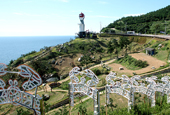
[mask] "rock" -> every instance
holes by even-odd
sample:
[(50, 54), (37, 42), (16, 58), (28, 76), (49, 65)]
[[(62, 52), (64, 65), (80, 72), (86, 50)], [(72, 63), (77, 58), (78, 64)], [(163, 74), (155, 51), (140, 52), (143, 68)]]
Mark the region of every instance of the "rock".
[(62, 60), (65, 61), (64, 57)]
[(119, 67), (119, 70), (124, 70), (124, 68), (123, 67)]
[(151, 68), (152, 69), (156, 69), (153, 65)]
[(62, 63), (62, 60), (59, 62)]
[(79, 63), (81, 60), (81, 58), (78, 58)]
[(60, 80), (62, 80), (63, 76), (60, 76)]
[(164, 67), (164, 65), (160, 65), (160, 67)]
[(46, 84), (47, 83), (43, 83), (42, 86), (45, 86)]
[(162, 44), (157, 45), (160, 47), (162, 47)]
[(58, 65), (58, 61), (57, 62), (56, 60), (55, 65)]
[(49, 99), (51, 97), (47, 94), (46, 93), (43, 97), (43, 101), (44, 99), (45, 101)]
[(55, 64), (55, 60), (52, 60), (51, 64)]
[(82, 70), (84, 70), (84, 67), (82, 67)]
[(62, 56), (59, 56), (59, 58), (62, 58)]

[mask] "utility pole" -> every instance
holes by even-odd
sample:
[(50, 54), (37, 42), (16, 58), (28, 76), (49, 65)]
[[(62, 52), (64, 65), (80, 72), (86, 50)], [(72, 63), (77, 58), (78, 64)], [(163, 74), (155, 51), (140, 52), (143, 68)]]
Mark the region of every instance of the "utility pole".
[(127, 35), (127, 21), (125, 24), (125, 31)]
[(100, 34), (101, 32), (101, 27), (102, 29), (101, 21), (100, 23)]
[(165, 36), (166, 34), (166, 19), (165, 21)]

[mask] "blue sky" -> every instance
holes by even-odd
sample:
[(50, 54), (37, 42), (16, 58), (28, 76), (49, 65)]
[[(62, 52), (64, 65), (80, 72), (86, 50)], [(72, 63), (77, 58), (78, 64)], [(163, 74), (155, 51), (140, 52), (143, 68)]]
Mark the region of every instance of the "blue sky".
[(149, 12), (154, 11), (167, 6), (170, 5), (170, 0), (0, 0), (0, 36), (44, 36), (67, 35), (75, 35), (79, 30), (78, 22), (80, 24), (79, 17), (79, 13), (83, 12), (85, 15), (85, 29), (87, 30), (99, 32), (100, 28), (100, 21), (103, 28), (110, 23), (118, 19), (131, 15), (135, 16), (136, 15), (145, 14)]

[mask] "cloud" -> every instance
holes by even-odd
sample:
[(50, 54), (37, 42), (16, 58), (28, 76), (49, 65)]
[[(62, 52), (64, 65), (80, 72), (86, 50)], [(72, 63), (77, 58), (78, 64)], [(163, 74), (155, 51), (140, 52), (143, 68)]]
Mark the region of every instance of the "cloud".
[(69, 2), (69, 0), (60, 0), (58, 1), (65, 2)]
[(108, 2), (103, 1), (99, 1), (99, 4), (108, 4)]
[(145, 14), (143, 13), (139, 14), (127, 14), (123, 15), (126, 17), (129, 16), (139, 16)]

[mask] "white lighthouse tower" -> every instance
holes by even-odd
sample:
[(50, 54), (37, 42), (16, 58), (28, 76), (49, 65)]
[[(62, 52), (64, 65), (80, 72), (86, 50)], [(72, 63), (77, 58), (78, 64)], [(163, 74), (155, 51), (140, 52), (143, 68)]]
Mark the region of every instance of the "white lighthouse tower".
[(78, 36), (81, 38), (85, 38), (86, 36), (85, 26), (84, 21), (85, 16), (82, 12), (81, 14), (80, 12), (79, 17), (81, 23), (79, 25), (79, 32)]

